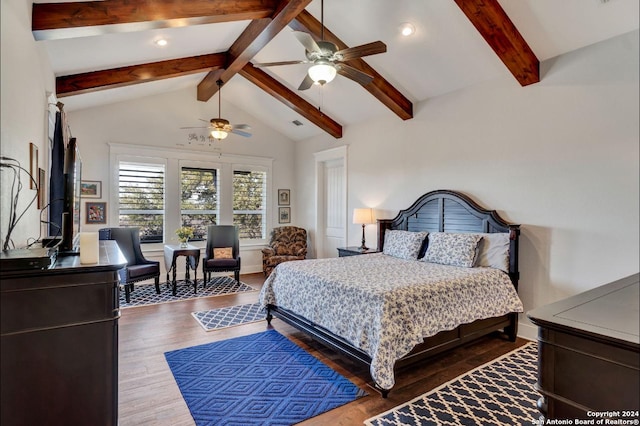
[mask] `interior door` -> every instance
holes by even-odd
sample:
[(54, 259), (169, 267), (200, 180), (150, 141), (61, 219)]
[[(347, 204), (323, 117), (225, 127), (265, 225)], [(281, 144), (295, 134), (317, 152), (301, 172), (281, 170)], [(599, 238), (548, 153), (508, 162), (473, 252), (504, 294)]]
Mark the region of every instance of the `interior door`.
[(347, 205), (347, 170), (348, 160), (347, 155), (348, 145), (338, 147), (315, 153), (316, 187), (315, 257), (320, 258), (337, 257), (337, 247), (345, 247), (347, 239), (346, 209)]
[(346, 208), (345, 204), (346, 196), (345, 173), (344, 158), (323, 161), (322, 186), (322, 207), (321, 211), (322, 217), (322, 221), (324, 225), (321, 229), (322, 239), (322, 250), (318, 252), (319, 257), (337, 257), (337, 248), (345, 246), (346, 240)]

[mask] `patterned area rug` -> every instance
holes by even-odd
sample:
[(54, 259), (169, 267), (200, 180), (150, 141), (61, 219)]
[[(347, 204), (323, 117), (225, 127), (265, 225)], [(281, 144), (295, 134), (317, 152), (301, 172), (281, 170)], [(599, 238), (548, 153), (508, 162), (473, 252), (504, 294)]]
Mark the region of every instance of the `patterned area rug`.
[(205, 311), (193, 312), (192, 315), (206, 331), (210, 331), (223, 328), (244, 324), (260, 321), (266, 319), (266, 311), (260, 307), (260, 304), (249, 304), (233, 306)]
[(541, 396), (533, 389), (537, 378), (537, 343), (531, 342), (491, 362), (475, 369), (411, 401), (365, 421), (366, 425), (374, 426), (391, 425), (515, 425), (534, 424), (540, 415), (535, 403)]
[(133, 307), (179, 301), (203, 297), (217, 296), (244, 292), (257, 291), (256, 289), (242, 282), (237, 283), (232, 277), (214, 277), (208, 282), (205, 289), (202, 285), (202, 280), (198, 279), (197, 293), (194, 294), (193, 285), (182, 280), (177, 282), (177, 291), (176, 296), (172, 296), (171, 283), (160, 282), (160, 294), (156, 293), (154, 284), (146, 285), (134, 285), (134, 290), (130, 296), (130, 303), (125, 302), (125, 294), (123, 290), (120, 291), (120, 308)]
[(291, 425), (352, 401), (366, 394), (351, 382), (274, 330), (168, 352), (165, 356), (182, 394), (197, 425), (262, 425)]

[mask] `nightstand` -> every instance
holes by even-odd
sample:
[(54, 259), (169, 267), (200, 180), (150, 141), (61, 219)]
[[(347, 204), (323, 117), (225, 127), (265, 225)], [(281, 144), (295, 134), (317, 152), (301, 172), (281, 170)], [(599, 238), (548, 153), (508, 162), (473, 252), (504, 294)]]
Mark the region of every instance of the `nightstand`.
[(339, 256), (340, 257), (352, 256), (357, 255), (367, 254), (378, 253), (377, 249), (370, 248), (364, 251), (359, 248), (360, 247), (354, 246), (350, 246), (352, 247), (347, 247), (337, 248)]

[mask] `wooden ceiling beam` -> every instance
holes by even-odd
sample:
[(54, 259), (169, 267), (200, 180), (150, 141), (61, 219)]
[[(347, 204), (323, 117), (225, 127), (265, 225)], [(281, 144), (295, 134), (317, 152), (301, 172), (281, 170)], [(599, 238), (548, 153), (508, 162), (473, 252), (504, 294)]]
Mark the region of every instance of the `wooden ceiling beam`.
[(253, 20), (228, 51), (229, 60), (221, 76), (217, 76), (211, 73), (204, 78), (198, 86), (197, 97), (199, 101), (207, 101), (219, 90), (216, 81), (219, 79), (226, 83), (237, 73), (265, 46), (309, 4), (312, 0), (281, 0), (270, 19)]
[(112, 32), (138, 31), (151, 29), (186, 26), (190, 25), (259, 19), (272, 17), (280, 4), (280, 0), (245, 0), (223, 1), (197, 0), (106, 0), (104, 1), (91, 1), (56, 3), (34, 3), (32, 11), (32, 31), (36, 40), (65, 38), (104, 34)]
[(169, 78), (223, 69), (227, 61), (225, 52), (177, 59), (96, 71), (56, 77), (56, 96), (63, 97), (98, 91)]
[(459, 7), (522, 86), (540, 82), (539, 63), (538, 59), (525, 40), (500, 5), (497, 0), (454, 0)]
[(342, 126), (338, 123), (320, 111), (315, 107), (282, 84), (262, 70), (253, 66), (253, 64), (248, 63), (240, 70), (239, 74), (284, 104), (310, 121), (335, 138), (342, 138)]
[[(413, 109), (412, 102), (362, 59), (359, 58), (344, 62), (351, 66), (374, 77), (373, 81), (369, 84), (363, 87), (386, 106), (402, 119), (405, 120), (413, 118)], [(309, 13), (303, 10), (289, 25), (294, 30), (307, 32), (311, 34), (317, 41), (321, 39), (321, 23)], [(349, 47), (330, 31), (325, 26), (324, 31), (324, 39), (333, 43), (337, 46), (339, 50), (348, 48)]]

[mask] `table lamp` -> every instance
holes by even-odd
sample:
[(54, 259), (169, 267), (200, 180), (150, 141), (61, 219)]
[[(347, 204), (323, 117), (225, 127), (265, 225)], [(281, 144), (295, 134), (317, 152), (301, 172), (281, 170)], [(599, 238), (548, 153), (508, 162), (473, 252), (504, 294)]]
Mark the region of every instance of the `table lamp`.
[(362, 251), (368, 250), (365, 244), (365, 225), (375, 223), (373, 219), (373, 212), (371, 208), (355, 208), (353, 214), (353, 224), (362, 224), (362, 237), (361, 246), (358, 248)]

